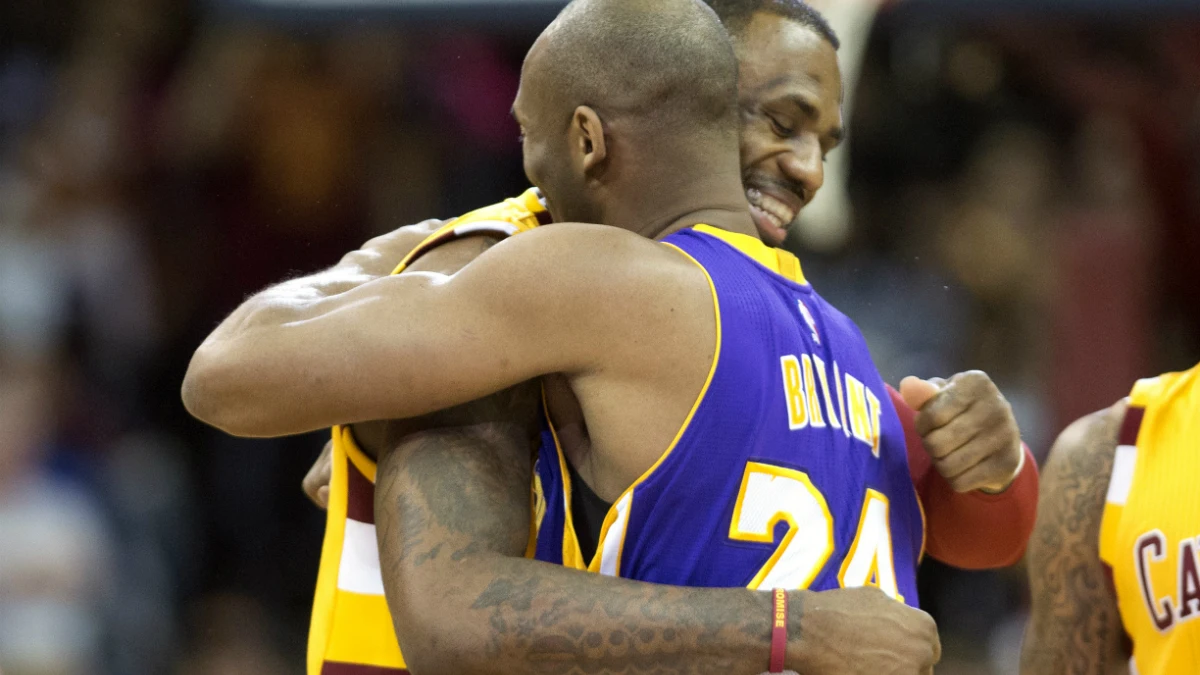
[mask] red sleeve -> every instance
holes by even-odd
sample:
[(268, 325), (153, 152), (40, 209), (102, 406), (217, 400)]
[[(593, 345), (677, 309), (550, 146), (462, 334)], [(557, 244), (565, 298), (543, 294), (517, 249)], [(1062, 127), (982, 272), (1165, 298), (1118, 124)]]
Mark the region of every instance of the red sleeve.
[(1021, 560), (1035, 523), (1038, 488), (1038, 474), (1036, 462), (1028, 447), (1023, 445), (1026, 455), (1021, 473), (1004, 493), (991, 495), (982, 492), (956, 493), (934, 468), (915, 427), (915, 412), (909, 408), (897, 391), (889, 386), (888, 390), (904, 428), (910, 471), (925, 517), (925, 537), (927, 553), (942, 562), (962, 569), (986, 569), (1010, 566)]

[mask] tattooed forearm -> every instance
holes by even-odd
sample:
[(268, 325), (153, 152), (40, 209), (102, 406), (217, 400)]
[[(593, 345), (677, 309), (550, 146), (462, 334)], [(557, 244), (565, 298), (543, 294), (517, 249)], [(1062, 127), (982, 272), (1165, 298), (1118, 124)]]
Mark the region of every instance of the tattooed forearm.
[[(492, 421), (467, 427), (420, 432), (403, 439), (381, 457), (377, 479), (376, 514), (385, 587), (401, 644), (414, 674), (441, 673), (761, 673), (765, 668), (769, 648), (771, 596), (743, 589), (687, 589), (613, 579), (524, 559), (530, 528), (529, 493), (532, 474), (532, 436), (524, 426)], [(794, 593), (789, 624), (797, 635), (803, 608), (802, 595)], [(523, 410), (529, 400), (517, 395), (509, 403)], [(523, 412), (513, 419), (533, 419)]]
[(1028, 674), (1104, 675), (1121, 662), (1120, 650), (1122, 629), (1115, 598), (1098, 553), (1099, 531), (1108, 484), (1111, 477), (1118, 428), (1124, 412), (1123, 403), (1113, 408), (1081, 419), (1063, 432), (1054, 447), (1042, 477), (1038, 519), (1030, 546), (1029, 567), (1033, 607), (1022, 656), (1022, 672)]

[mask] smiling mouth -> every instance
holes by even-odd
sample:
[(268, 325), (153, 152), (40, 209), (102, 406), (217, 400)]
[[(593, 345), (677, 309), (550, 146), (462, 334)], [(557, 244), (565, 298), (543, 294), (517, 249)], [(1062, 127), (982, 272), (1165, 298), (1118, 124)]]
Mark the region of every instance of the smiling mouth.
[(771, 223), (781, 230), (786, 230), (796, 217), (797, 212), (782, 201), (755, 188), (747, 188), (746, 193), (747, 199), (751, 206)]

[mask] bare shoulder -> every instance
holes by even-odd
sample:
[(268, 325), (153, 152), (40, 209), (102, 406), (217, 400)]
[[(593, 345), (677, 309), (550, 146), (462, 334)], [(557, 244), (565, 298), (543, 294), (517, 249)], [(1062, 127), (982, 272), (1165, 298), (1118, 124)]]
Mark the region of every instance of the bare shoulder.
[(1028, 567), (1032, 600), (1031, 618), (1024, 643), (1021, 668), (1023, 675), (1056, 675), (1063, 672), (1102, 673), (1122, 662), (1121, 645), (1122, 629), (1114, 595), (1099, 553), (1100, 527), (1113, 466), (1119, 430), (1127, 403), (1122, 401), (1111, 407), (1081, 418), (1065, 429), (1056, 441), (1041, 476), (1037, 521), (1029, 550)]
[(555, 254), (569, 258), (578, 263), (593, 261), (605, 264), (623, 261), (633, 262), (645, 259), (650, 260), (675, 259), (679, 256), (657, 242), (619, 227), (585, 223), (559, 223), (538, 228), (520, 237), (515, 237), (505, 244), (515, 249), (520, 248), (522, 254), (538, 256), (546, 254)]
[(1055, 481), (1065, 480), (1091, 482), (1099, 481), (1106, 485), (1111, 475), (1118, 434), (1128, 404), (1125, 399), (1110, 407), (1083, 417), (1073, 423), (1062, 432), (1053, 446), (1042, 477), (1044, 489), (1051, 489)]

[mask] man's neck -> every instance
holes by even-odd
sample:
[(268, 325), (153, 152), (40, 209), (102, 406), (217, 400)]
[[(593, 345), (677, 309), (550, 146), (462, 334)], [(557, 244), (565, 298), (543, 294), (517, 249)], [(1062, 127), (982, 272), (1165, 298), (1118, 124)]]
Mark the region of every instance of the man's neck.
[(740, 179), (710, 174), (690, 180), (673, 181), (680, 189), (673, 195), (661, 188), (663, 184), (646, 183), (642, 193), (651, 197), (639, 200), (621, 200), (615, 207), (614, 212), (605, 215), (605, 222), (624, 225), (637, 234), (653, 239), (661, 239), (675, 232), (701, 223), (732, 232), (759, 237), (747, 204)]

